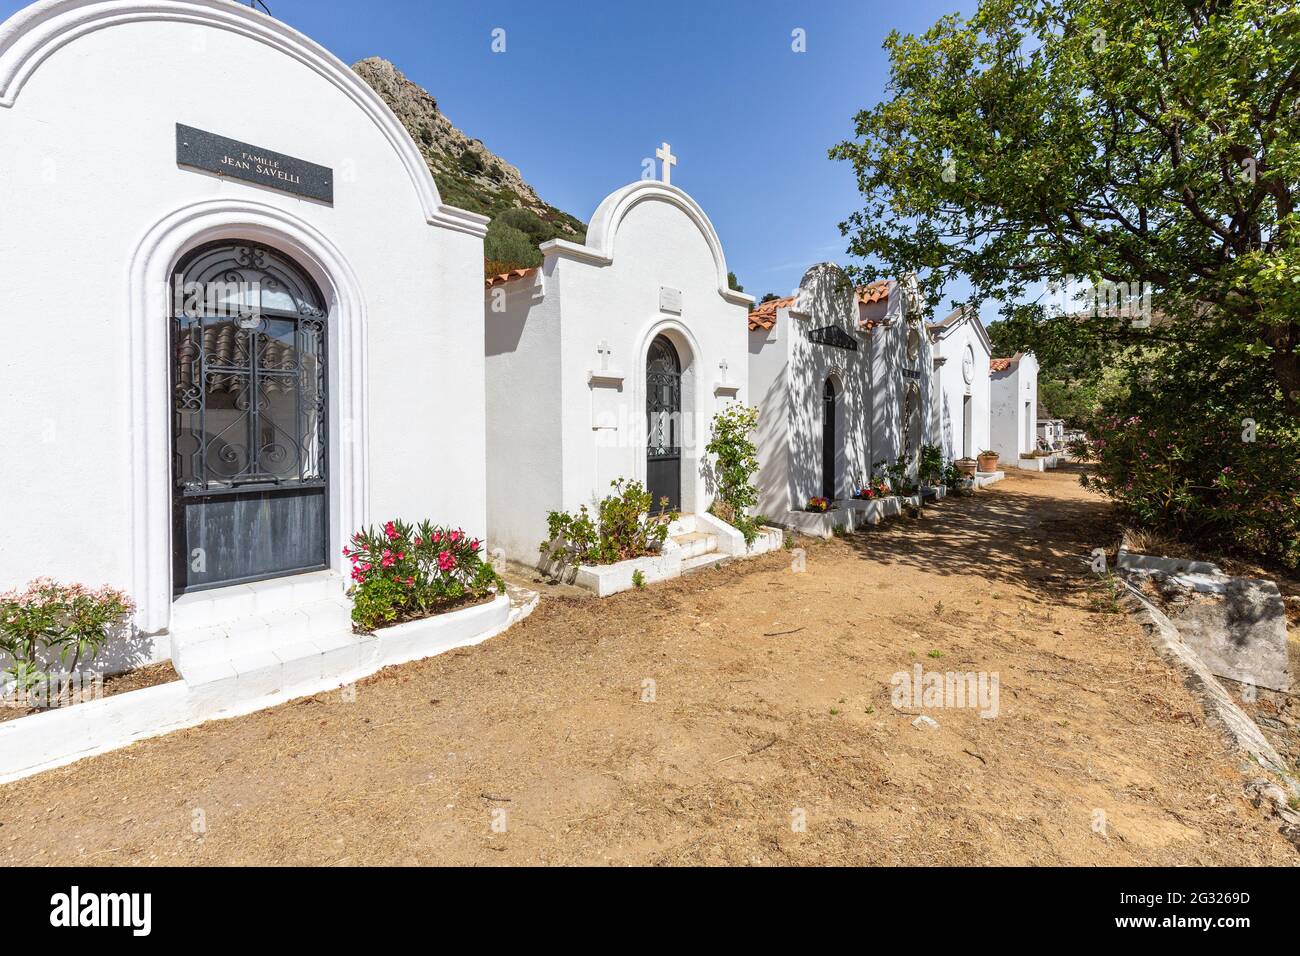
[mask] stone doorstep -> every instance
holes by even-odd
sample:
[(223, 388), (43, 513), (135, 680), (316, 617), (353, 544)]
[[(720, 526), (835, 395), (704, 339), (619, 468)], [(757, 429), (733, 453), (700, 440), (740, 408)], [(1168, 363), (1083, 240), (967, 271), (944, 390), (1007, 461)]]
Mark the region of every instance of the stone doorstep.
[(665, 580), (725, 562), (736, 557), (755, 556), (784, 546), (784, 532), (779, 528), (763, 527), (753, 543), (747, 546), (738, 530), (709, 514), (686, 514), (670, 524), (670, 534), (661, 553), (628, 560), (610, 565), (579, 566), (575, 573), (574, 583), (602, 597), (634, 588), (634, 575), (639, 571), (647, 584)]
[(351, 633), (351, 603), (342, 597), (242, 618), (220, 625), (172, 633), (172, 663), (186, 682), (195, 687), (236, 679), (254, 683), (267, 693), (357, 667), (363, 639)]
[(682, 560), (686, 561), (718, 551), (718, 539), (716, 535), (698, 531), (694, 531), (676, 535), (671, 538), (681, 551)]
[(180, 596), (173, 602), (169, 629), (174, 633), (208, 628), (259, 615), (295, 608), (344, 595), (346, 589), (342, 577), (333, 571), (325, 570), (195, 592)]

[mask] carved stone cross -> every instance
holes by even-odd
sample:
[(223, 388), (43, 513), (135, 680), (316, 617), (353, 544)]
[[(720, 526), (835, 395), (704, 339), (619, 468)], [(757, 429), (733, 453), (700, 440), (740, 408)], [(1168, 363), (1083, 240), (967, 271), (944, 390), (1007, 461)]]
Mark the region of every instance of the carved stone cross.
[(671, 167), (677, 165), (677, 157), (672, 155), (670, 145), (664, 142), (660, 148), (656, 150), (655, 156), (662, 161), (662, 180), (665, 185), (671, 185)]

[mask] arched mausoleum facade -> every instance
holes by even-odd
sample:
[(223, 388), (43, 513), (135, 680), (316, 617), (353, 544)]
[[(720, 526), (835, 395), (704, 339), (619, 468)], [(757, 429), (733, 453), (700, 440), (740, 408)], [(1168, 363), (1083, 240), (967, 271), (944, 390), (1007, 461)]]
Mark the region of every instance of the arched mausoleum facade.
[(794, 296), (766, 301), (747, 316), (751, 401), (761, 409), (756, 437), (760, 464), (756, 484), (759, 494), (758, 511), (780, 521), (787, 512), (803, 509), (814, 495), (834, 500), (848, 497), (870, 477), (868, 421), (871, 407), (870, 336), (858, 328), (856, 293), (846, 272), (830, 262), (809, 267)]
[(137, 601), (141, 649), (121, 667), (169, 656), (167, 633), (183, 605), (192, 624), (215, 608), (253, 611), (260, 582), (277, 581), (276, 601), (292, 608), (294, 581), (311, 579), (311, 594), (343, 592), (343, 544), (363, 524), (394, 517), (454, 524), (479, 537), (486, 533), (481, 274), (486, 218), (444, 205), (417, 147), (378, 96), (330, 53), (273, 18), (227, 0), (45, 0), (0, 25), (0, 176), (6, 199), (0, 226), (0, 281), (5, 289), (6, 353), (0, 387), (0, 443), (22, 453), (5, 455), (6, 533), (0, 540), (0, 587), (17, 586), (38, 575), (122, 587)]
[(485, 299), (487, 368), (489, 544), (521, 562), (537, 562), (549, 511), (593, 507), (619, 478), (639, 481), (687, 514), (703, 514), (712, 502), (705, 451), (712, 416), (730, 401), (748, 401), (744, 317), (753, 298), (729, 289), (725, 257), (714, 227), (698, 204), (681, 189), (658, 181), (639, 181), (608, 195), (593, 214), (585, 245), (555, 239), (542, 245), (543, 266), (488, 279)]

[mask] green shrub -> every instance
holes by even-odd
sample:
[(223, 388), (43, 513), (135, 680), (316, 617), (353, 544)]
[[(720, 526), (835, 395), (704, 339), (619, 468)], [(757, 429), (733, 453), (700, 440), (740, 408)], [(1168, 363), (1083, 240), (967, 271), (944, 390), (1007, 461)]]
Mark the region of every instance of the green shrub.
[(542, 255), (535, 242), (525, 233), (495, 219), (489, 226), (484, 242), (484, 257), (489, 260), (498, 260), (518, 264), (517, 267), (536, 267), (542, 264)]
[(106, 586), (91, 590), (79, 584), (62, 584), (44, 577), (32, 580), (23, 591), (10, 591), (0, 594), (0, 649), (12, 660), (7, 670), (0, 671), (0, 680), (11, 683), (19, 695), (50, 681), (50, 674), (42, 668), (42, 661), (55, 655), (71, 676), (84, 656), (91, 661), (98, 656), (113, 630), (124, 624), (134, 609), (131, 599), (119, 590)]
[(353, 622), (357, 631), (364, 633), (383, 626), (426, 617), (479, 601), (502, 590), (505, 585), (493, 567), (480, 554), (480, 541), (467, 536), (463, 530), (437, 526), (425, 520), (417, 527), (395, 520), (387, 522), (380, 530), (366, 529), (353, 535), (350, 547), (342, 551), (352, 564)]
[(716, 414), (711, 422), (711, 435), (705, 451), (714, 457), (711, 467), (715, 490), (715, 501), (710, 511), (718, 517), (734, 525), (743, 534), (747, 544), (752, 543), (757, 535), (759, 524), (747, 512), (758, 504), (758, 494), (752, 482), (759, 466), (756, 446), (752, 437), (758, 422), (759, 409), (732, 402)]
[(618, 479), (610, 483), (614, 492), (599, 503), (597, 519), (593, 520), (585, 504), (573, 513), (558, 511), (547, 513), (549, 539), (539, 544), (539, 551), (562, 568), (581, 564), (592, 565), (610, 564), (659, 551), (667, 537), (669, 523), (679, 517), (678, 512), (667, 510), (667, 497), (660, 500), (658, 512), (652, 515), (653, 497), (639, 482)]

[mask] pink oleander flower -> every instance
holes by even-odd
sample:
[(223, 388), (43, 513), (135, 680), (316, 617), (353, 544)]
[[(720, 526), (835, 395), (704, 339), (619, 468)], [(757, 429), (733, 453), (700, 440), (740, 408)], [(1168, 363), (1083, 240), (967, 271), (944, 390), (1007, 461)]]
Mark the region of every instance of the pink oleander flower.
[(455, 559), (451, 552), (447, 551), (441, 551), (438, 556), (438, 564), (441, 571), (446, 572), (451, 571), (455, 565)]

